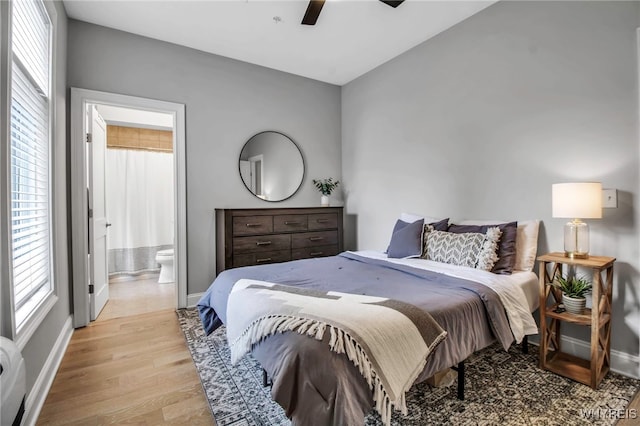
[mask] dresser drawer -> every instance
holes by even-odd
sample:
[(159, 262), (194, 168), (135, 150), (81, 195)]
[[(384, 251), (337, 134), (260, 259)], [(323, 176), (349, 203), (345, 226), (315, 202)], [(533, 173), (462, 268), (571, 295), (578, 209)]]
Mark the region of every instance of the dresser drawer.
[(273, 224), (274, 232), (279, 233), (283, 232), (306, 231), (307, 229), (307, 225), (308, 215), (277, 215), (273, 217)]
[(312, 214), (308, 215), (308, 229), (310, 230), (334, 229), (338, 227), (338, 215), (335, 213), (327, 213), (325, 214)]
[(263, 252), (283, 250), (289, 250), (291, 247), (291, 235), (265, 235), (261, 236), (237, 237), (233, 238), (233, 255), (247, 253)]
[(296, 260), (317, 257), (333, 256), (338, 254), (339, 250), (337, 245), (327, 245), (325, 246), (311, 247), (292, 249), (292, 260)]
[(233, 217), (233, 236), (244, 235), (252, 235), (269, 233), (273, 232), (273, 216), (268, 215), (266, 216), (249, 216)]
[(338, 242), (338, 234), (336, 230), (332, 231), (308, 232), (307, 233), (293, 234), (291, 237), (291, 248), (297, 248), (314, 247), (337, 244)]
[(247, 266), (271, 263), (285, 262), (291, 260), (291, 250), (280, 250), (278, 251), (269, 251), (261, 253), (238, 254), (233, 256), (233, 267)]

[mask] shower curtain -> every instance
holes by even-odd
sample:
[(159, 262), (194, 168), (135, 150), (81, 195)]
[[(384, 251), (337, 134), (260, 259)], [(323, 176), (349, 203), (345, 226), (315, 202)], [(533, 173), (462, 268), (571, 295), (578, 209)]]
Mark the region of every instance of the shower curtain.
[(107, 217), (112, 226), (108, 230), (108, 250), (109, 274), (135, 274), (148, 271), (159, 270), (159, 265), (154, 261), (157, 251), (173, 247), (174, 213), (174, 202), (173, 153), (122, 149), (107, 149), (106, 163), (107, 177), (106, 193)]

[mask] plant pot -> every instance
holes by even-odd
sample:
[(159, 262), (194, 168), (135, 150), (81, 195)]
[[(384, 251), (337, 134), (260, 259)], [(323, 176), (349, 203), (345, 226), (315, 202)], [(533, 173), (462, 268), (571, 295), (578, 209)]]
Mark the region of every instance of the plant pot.
[(566, 311), (570, 313), (579, 315), (584, 313), (584, 311), (586, 304), (586, 298), (582, 297), (583, 298), (575, 298), (562, 294), (562, 301), (565, 306)]
[(321, 198), (321, 206), (324, 207), (329, 207), (329, 196), (325, 195), (322, 195)]

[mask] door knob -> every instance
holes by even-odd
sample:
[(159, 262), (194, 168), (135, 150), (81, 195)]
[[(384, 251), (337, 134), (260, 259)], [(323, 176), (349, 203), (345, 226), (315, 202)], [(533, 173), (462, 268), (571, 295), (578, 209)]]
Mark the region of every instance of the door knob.
[(107, 223), (106, 222), (105, 227), (109, 227), (113, 225), (111, 223)]

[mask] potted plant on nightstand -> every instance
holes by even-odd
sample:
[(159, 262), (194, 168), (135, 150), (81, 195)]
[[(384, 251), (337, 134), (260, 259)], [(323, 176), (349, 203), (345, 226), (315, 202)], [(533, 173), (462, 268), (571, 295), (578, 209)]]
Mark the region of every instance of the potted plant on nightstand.
[(587, 279), (583, 277), (570, 277), (557, 276), (551, 284), (562, 292), (562, 301), (567, 312), (579, 315), (583, 313), (586, 305), (586, 300), (585, 295), (591, 292), (592, 288), (591, 282)]
[(318, 180), (314, 179), (313, 183), (317, 189), (321, 192), (321, 206), (325, 207), (329, 207), (329, 197), (333, 191), (337, 188), (340, 182), (338, 180), (334, 181), (330, 176), (330, 178)]

